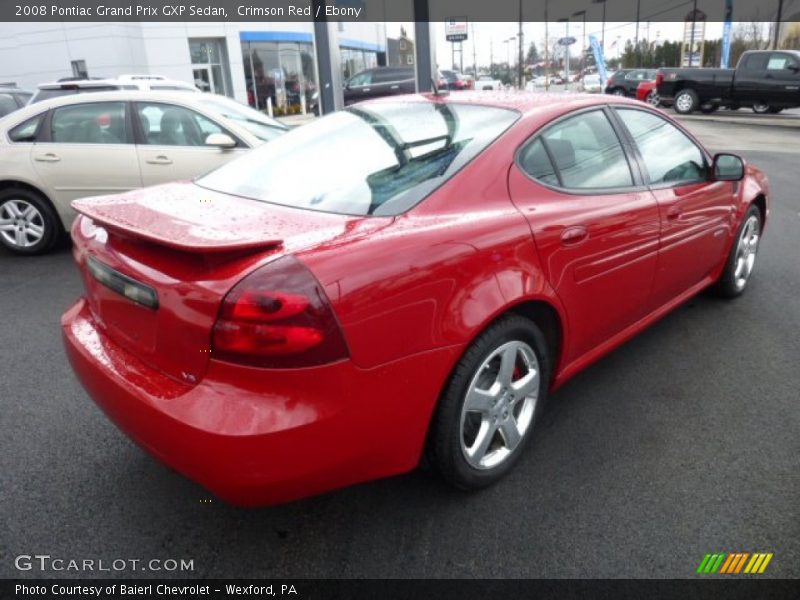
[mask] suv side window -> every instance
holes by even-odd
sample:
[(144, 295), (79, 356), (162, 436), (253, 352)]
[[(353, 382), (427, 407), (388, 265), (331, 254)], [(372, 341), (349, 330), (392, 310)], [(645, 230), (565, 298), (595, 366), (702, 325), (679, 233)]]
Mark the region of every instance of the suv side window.
[(161, 103), (154, 103), (138, 102), (136, 111), (146, 143), (151, 145), (190, 146), (196, 147), (205, 145), (205, 141), (210, 134), (217, 133), (229, 133), (220, 126), (206, 117), (186, 107)]
[(126, 116), (126, 102), (99, 102), (73, 105), (54, 109), (51, 121), (51, 141), (55, 143), (94, 144), (125, 144), (128, 140), (128, 136)]
[(743, 67), (749, 71), (761, 71), (766, 69), (768, 56), (766, 53), (755, 53), (745, 56)]
[(617, 113), (635, 141), (646, 167), (651, 184), (686, 183), (703, 181), (707, 179), (707, 166), (704, 154), (692, 140), (676, 127), (660, 116), (641, 110), (616, 108)]
[(557, 180), (557, 184), (565, 188), (581, 190), (621, 188), (633, 186), (631, 170), (621, 144), (610, 122), (602, 110), (594, 110), (567, 118), (549, 127), (521, 152), (519, 162), (521, 168), (534, 179), (553, 185), (553, 175)]

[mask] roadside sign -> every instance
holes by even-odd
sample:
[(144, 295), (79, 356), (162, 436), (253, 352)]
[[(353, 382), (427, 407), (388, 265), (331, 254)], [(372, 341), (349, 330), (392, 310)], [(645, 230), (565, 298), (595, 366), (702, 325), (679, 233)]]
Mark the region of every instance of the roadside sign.
[(563, 37), (558, 40), (557, 44), (564, 46), (568, 46), (576, 43), (576, 38), (572, 37)]
[(447, 41), (454, 42), (460, 42), (466, 40), (468, 36), (467, 19), (463, 17), (455, 17), (445, 20), (445, 32)]

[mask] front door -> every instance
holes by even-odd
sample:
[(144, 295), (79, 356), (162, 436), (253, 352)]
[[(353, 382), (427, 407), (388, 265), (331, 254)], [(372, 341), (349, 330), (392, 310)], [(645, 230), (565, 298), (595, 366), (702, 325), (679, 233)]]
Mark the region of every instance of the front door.
[(659, 234), (659, 213), (657, 204), (647, 189), (642, 188), (605, 111), (592, 109), (560, 121), (532, 139), (520, 152), (518, 165), (512, 168), (509, 183), (512, 200), (530, 222), (542, 265), (551, 285), (568, 311), (572, 353), (564, 359), (571, 362), (645, 316), (656, 266)]
[(652, 296), (653, 308), (660, 306), (703, 281), (720, 263), (725, 252), (733, 223), (734, 189), (738, 182), (718, 182), (710, 180), (708, 162), (705, 154), (694, 141), (676, 126), (654, 112), (633, 108), (615, 108), (616, 112), (631, 136), (639, 153), (653, 196), (658, 204), (662, 229), (657, 271)]
[(206, 140), (211, 133), (231, 134), (219, 124), (202, 114), (183, 106), (158, 102), (136, 102), (134, 115), (138, 122), (142, 138), (136, 147), (143, 185), (148, 186), (174, 181), (191, 179), (204, 174), (226, 163), (246, 151), (244, 147), (225, 149), (206, 145)]

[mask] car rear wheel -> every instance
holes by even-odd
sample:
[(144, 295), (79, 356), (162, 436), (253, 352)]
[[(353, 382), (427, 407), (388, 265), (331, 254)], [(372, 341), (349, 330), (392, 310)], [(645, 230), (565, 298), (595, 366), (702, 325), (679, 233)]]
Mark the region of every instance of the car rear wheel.
[(507, 473), (519, 457), (524, 446), (531, 437), (535, 422), (545, 400), (549, 381), (550, 364), (544, 336), (533, 322), (520, 316), (514, 315), (503, 318), (487, 329), (470, 347), (459, 362), (439, 404), (430, 439), (433, 462), (446, 480), (460, 489), (476, 489), (492, 484)]
[(656, 90), (652, 90), (646, 97), (645, 101), (652, 106), (656, 107), (660, 106), (660, 98)]
[(746, 288), (754, 269), (756, 257), (762, 229), (761, 214), (757, 206), (751, 206), (748, 210), (737, 233), (737, 238), (731, 250), (723, 272), (715, 287), (715, 292), (724, 297), (731, 298), (741, 295)]
[(690, 114), (698, 108), (699, 104), (699, 100), (696, 91), (689, 89), (684, 89), (677, 93), (674, 100), (674, 110), (679, 114)]
[(30, 255), (43, 253), (50, 249), (57, 241), (60, 233), (60, 222), (48, 202), (39, 195), (29, 190), (18, 188), (11, 188), (0, 191), (0, 242), (10, 250), (16, 253)]
[(765, 103), (757, 103), (752, 106), (753, 112), (757, 114), (767, 114), (770, 110), (770, 106)]

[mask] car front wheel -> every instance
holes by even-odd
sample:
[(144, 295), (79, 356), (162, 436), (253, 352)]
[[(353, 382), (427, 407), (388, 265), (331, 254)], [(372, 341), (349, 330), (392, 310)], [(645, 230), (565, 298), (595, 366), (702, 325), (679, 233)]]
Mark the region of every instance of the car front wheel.
[(723, 297), (732, 298), (741, 295), (746, 288), (754, 269), (762, 229), (761, 214), (757, 206), (750, 206), (737, 233), (737, 238), (731, 250), (723, 272), (715, 287), (715, 291)]
[(19, 188), (8, 188), (0, 192), (0, 242), (10, 250), (16, 253), (30, 255), (43, 253), (50, 249), (58, 240), (60, 229), (60, 222), (47, 201), (34, 192)]
[(657, 92), (653, 89), (646, 97), (645, 101), (652, 106), (657, 107), (660, 105), (660, 98)]
[(492, 484), (508, 472), (519, 457), (524, 446), (531, 437), (536, 419), (545, 400), (549, 379), (550, 365), (544, 336), (533, 322), (520, 316), (513, 315), (504, 318), (488, 328), (470, 347), (459, 362), (441, 399), (434, 422), (430, 442), (434, 462), (445, 479), (460, 489), (476, 489)]
[(757, 103), (752, 106), (752, 111), (757, 114), (767, 114), (770, 110), (770, 105), (763, 103)]

